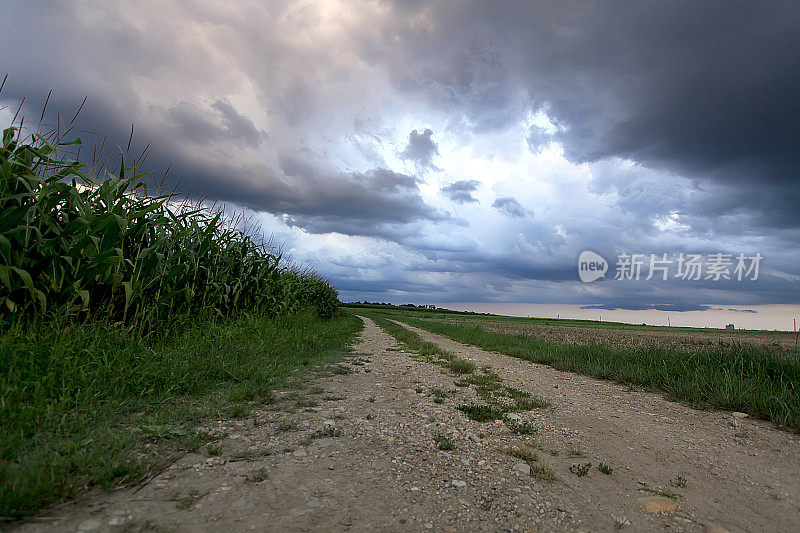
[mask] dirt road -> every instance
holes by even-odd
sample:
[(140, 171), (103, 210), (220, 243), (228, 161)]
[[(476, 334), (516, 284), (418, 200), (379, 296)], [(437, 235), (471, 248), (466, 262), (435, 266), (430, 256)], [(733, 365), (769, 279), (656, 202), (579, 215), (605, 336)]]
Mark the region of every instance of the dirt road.
[[(221, 436), (221, 447), (206, 447), (203, 454), (189, 454), (146, 483), (109, 493), (92, 494), (18, 526), (23, 531), (130, 531), (155, 529), (173, 531), (542, 531), (610, 531), (621, 528), (633, 531), (796, 531), (800, 529), (800, 443), (797, 435), (774, 429), (770, 424), (721, 412), (698, 411), (647, 393), (468, 347), (417, 329), (419, 335), (481, 366), (490, 366), (507, 384), (551, 400), (553, 407), (518, 414), (537, 429), (532, 435), (515, 435), (504, 422), (474, 422), (455, 407), (478, 400), (474, 387), (455, 387), (456, 378), (441, 368), (401, 350), (393, 339), (366, 318), (366, 327), (349, 363), (316, 376), (300, 387), (282, 392), (278, 401), (252, 412), (249, 418), (219, 421), (205, 428)], [(507, 454), (511, 445), (537, 451), (538, 458), (525, 461)], [(547, 482), (533, 475), (540, 465), (550, 466), (558, 479)], [(575, 466), (593, 463), (585, 476), (577, 476)], [(597, 469), (600, 461), (614, 469), (609, 475)]]

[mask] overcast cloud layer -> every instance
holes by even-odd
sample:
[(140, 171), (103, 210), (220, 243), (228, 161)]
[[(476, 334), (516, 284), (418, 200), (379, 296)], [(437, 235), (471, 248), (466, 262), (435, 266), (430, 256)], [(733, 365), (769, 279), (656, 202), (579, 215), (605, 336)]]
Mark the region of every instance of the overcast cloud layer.
[[(47, 118), (71, 117), (85, 95), (89, 98), (77, 121), (89, 146), (104, 135), (108, 146), (126, 146), (132, 122), (136, 124), (133, 153), (152, 143), (146, 167), (160, 174), (169, 166), (184, 192), (206, 195), (250, 212), (294, 260), (312, 266), (335, 283), (343, 300), (563, 302), (614, 308), (685, 310), (711, 304), (800, 303), (800, 5), (796, 2), (530, 2), (446, 1), (312, 2), (308, 1), (240, 2), (212, 7), (206, 2), (151, 1), (122, 5), (115, 2), (18, 2), (3, 6), (0, 41), (9, 78), (0, 99), (8, 108), (0, 113), (6, 123), (24, 95), (27, 120), (37, 119), (48, 90), (54, 89)], [(764, 257), (759, 281), (577, 281), (576, 261), (582, 250), (594, 249), (613, 263), (618, 253), (761, 253)]]

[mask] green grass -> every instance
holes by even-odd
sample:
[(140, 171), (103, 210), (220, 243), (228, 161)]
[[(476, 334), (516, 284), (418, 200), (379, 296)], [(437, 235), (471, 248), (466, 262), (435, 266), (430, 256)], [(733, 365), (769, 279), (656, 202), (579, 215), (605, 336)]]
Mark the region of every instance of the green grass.
[(536, 434), (538, 430), (533, 423), (525, 421), (519, 421), (513, 420), (506, 418), (505, 421), (506, 426), (510, 429), (513, 433), (521, 435), (529, 435)]
[[(13, 124), (2, 132), (0, 143), (0, 518), (25, 516), (94, 486), (107, 487), (134, 480), (166, 464), (176, 453), (199, 448), (222, 437), (195, 430), (204, 419), (248, 417), (252, 405), (274, 401), (271, 390), (299, 369), (339, 359), (362, 322), (349, 314), (337, 314), (338, 292), (315, 272), (287, 263), (247, 220), (149, 185), (155, 181), (125, 154), (112, 154), (120, 166), (88, 168), (73, 157), (81, 140), (67, 140), (71, 128), (23, 136), (19, 125)], [(222, 453), (219, 443), (207, 446), (209, 454)]]
[(745, 412), (795, 430), (800, 430), (800, 360), (745, 344), (716, 349), (691, 352), (656, 346), (629, 348), (610, 347), (601, 345), (578, 345), (542, 341), (532, 336), (491, 332), (477, 325), (447, 323), (404, 316), (403, 320), (409, 324), (463, 343), (530, 361), (549, 365), (560, 370), (571, 371), (665, 392), (672, 398), (703, 408), (712, 407)]
[(476, 404), (457, 405), (457, 409), (465, 414), (470, 419), (476, 421), (483, 422), (503, 419), (505, 412), (503, 409), (488, 405)]
[(531, 474), (540, 479), (544, 481), (550, 482), (554, 482), (558, 479), (556, 475), (551, 466), (542, 463), (538, 463), (531, 466)]
[(433, 343), (425, 341), (417, 334), (402, 326), (375, 314), (367, 314), (371, 319), (375, 321), (378, 326), (398, 341), (430, 362), (441, 366), (458, 375), (471, 374), (477, 369), (476, 365), (469, 361), (459, 358), (454, 354), (442, 349)]
[(455, 374), (469, 374), (475, 371), (476, 365), (469, 361), (463, 359), (455, 358), (448, 361), (446, 367), (451, 370)]
[(518, 458), (523, 460), (529, 463), (533, 463), (539, 460), (536, 452), (526, 447), (520, 446), (511, 446), (507, 452), (510, 456)]
[[(197, 432), (196, 427), (207, 420), (232, 414), (244, 415), (252, 405), (272, 401), (272, 389), (285, 383), (296, 368), (311, 367), (340, 360), (362, 322), (346, 312), (325, 321), (307, 313), (284, 318), (267, 318), (250, 313), (229, 320), (196, 322), (167, 337), (147, 338), (130, 334), (126, 329), (94, 323), (38, 322), (14, 326), (0, 335), (0, 517), (18, 517), (33, 514), (48, 505), (73, 496), (91, 487), (112, 487), (132, 481), (164, 466), (176, 453), (197, 448), (220, 437)], [(146, 455), (138, 454), (149, 444)], [(217, 451), (212, 443), (208, 453)]]
[(682, 497), (681, 494), (677, 493), (667, 490), (655, 489), (645, 484), (641, 484), (638, 490), (644, 492), (672, 499), (679, 499)]
[(589, 472), (592, 465), (591, 463), (586, 463), (584, 464), (574, 464), (569, 467), (569, 471), (579, 477), (586, 476)]
[(456, 449), (455, 443), (448, 436), (439, 433), (434, 435), (433, 438), (434, 442), (436, 443), (439, 450), (446, 451), (451, 451)]

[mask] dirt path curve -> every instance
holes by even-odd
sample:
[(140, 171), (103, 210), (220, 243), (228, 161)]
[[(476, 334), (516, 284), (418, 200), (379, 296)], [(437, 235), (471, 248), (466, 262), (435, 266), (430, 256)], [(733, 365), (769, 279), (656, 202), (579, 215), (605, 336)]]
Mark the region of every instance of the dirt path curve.
[[(736, 420), (728, 414), (695, 412), (657, 397), (488, 353), (420, 333), (478, 363), (491, 365), (510, 384), (550, 398), (557, 408), (521, 413), (539, 427), (538, 435), (524, 437), (513, 434), (505, 424), (472, 422), (454, 407), (477, 400), (474, 387), (455, 387), (456, 378), (439, 367), (400, 350), (394, 340), (366, 318), (366, 327), (349, 363), (312, 377), (301, 386), (280, 392), (278, 401), (251, 412), (247, 418), (217, 421), (204, 429), (221, 436), (221, 446), (186, 455), (146, 483), (108, 493), (93, 493), (16, 527), (23, 531), (444, 531), (606, 531), (629, 522), (628, 530), (700, 531), (712, 520), (734, 531), (797, 530), (798, 444), (795, 437), (750, 420)], [(687, 478), (678, 511), (659, 515), (640, 509), (637, 480), (660, 488), (679, 474)], [(508, 447), (527, 439), (528, 444), (561, 451), (557, 458), (540, 451), (540, 462), (552, 464), (560, 480), (549, 484), (530, 475), (530, 465), (506, 454)], [(615, 468), (609, 477), (594, 469), (584, 478), (568, 473), (571, 463), (602, 460)], [(568, 447), (580, 445), (586, 457), (568, 457)]]
[[(537, 425), (539, 442), (556, 450), (574, 446), (583, 452), (583, 457), (565, 457), (563, 452), (549, 460), (563, 482), (547, 489), (577, 508), (585, 523), (604, 524), (604, 516), (625, 514), (636, 530), (658, 525), (647, 517), (640, 501), (643, 485), (680, 494), (677, 511), (668, 519), (662, 514), (661, 524), (672, 528), (684, 521), (687, 526), (705, 524), (710, 531), (719, 526), (731, 531), (800, 531), (800, 440), (796, 434), (776, 429), (768, 422), (746, 418), (744, 414), (716, 411), (701, 411), (664, 399), (662, 395), (638, 391), (606, 381), (556, 370), (496, 353), (491, 353), (403, 324), (426, 340), (479, 365), (490, 365), (504, 380), (505, 384), (537, 394), (553, 403), (555, 410), (530, 412), (525, 415)], [(569, 473), (569, 465), (591, 462), (595, 466), (601, 461), (615, 468), (612, 475), (605, 476), (593, 468), (585, 478)]]

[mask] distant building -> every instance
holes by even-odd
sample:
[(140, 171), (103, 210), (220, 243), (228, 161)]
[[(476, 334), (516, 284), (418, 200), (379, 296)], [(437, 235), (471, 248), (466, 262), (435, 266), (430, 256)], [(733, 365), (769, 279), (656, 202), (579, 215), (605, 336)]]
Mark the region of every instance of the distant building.
[(725, 327), (726, 330), (734, 330), (735, 328), (734, 324), (727, 324)]

